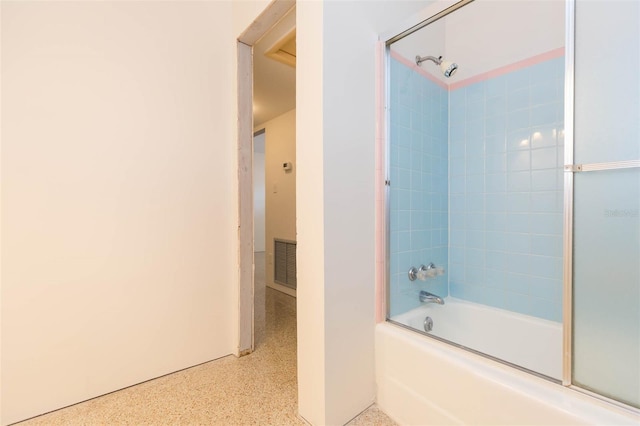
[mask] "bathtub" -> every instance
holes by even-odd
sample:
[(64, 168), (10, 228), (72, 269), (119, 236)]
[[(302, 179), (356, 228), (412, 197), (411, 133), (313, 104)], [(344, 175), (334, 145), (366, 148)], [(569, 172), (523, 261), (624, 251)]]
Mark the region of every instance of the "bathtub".
[[(378, 406), (400, 425), (482, 424), (493, 425), (569, 425), (578, 424), (607, 425), (639, 425), (639, 415), (556, 383), (407, 329), (389, 322), (376, 325), (376, 374)], [(553, 323), (542, 322), (544, 331), (528, 330), (515, 337), (509, 329), (504, 330), (503, 326), (510, 321), (536, 321), (527, 317), (505, 320), (504, 311), (496, 310), (497, 318), (490, 318), (492, 309), (446, 298), (446, 305), (421, 307), (409, 313), (393, 318), (422, 330), (424, 317), (428, 313), (434, 320), (433, 335), (455, 339), (477, 349), (477, 343), (484, 344), (500, 334), (500, 340), (516, 339), (511, 345), (525, 348), (522, 352), (534, 351), (536, 355), (518, 359), (513, 358), (509, 361), (536, 370), (535, 358), (551, 346), (556, 350), (558, 342), (546, 344), (537, 343), (524, 347), (534, 335), (549, 333), (557, 338)], [(503, 347), (492, 354), (497, 357), (523, 356)], [(557, 361), (554, 357), (549, 362), (547, 374), (557, 375)], [(453, 324), (469, 328), (471, 335), (463, 335)], [(457, 319), (446, 312), (448, 307), (453, 311), (463, 311)], [(471, 317), (471, 313), (479, 313), (479, 318)]]
[(562, 324), (507, 311), (448, 297), (445, 301), (445, 305), (425, 304), (404, 314), (393, 317), (392, 321), (423, 331), (425, 317), (429, 316), (433, 322), (433, 328), (429, 334), (513, 364), (558, 380), (562, 379)]

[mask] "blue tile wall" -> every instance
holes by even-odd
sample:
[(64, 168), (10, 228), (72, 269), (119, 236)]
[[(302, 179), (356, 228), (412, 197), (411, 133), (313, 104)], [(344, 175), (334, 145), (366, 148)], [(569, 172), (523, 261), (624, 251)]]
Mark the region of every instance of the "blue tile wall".
[(562, 292), (563, 118), (564, 58), (557, 58), (450, 92), (450, 159), (451, 192), (450, 294), (455, 297), (556, 321), (561, 321)]
[(448, 91), (392, 58), (390, 65), (391, 91), (390, 115), (390, 200), (391, 218), (390, 229), (390, 314), (393, 316), (419, 306), (418, 293), (423, 289), (445, 298), (448, 294), (448, 274), (426, 281), (409, 281), (407, 273), (410, 267), (432, 262), (447, 269), (448, 261), (448, 146)]
[[(562, 305), (563, 111), (564, 58), (557, 58), (449, 92), (396, 60), (391, 59), (390, 188), (390, 312), (392, 316), (420, 305), (417, 295), (420, 289), (560, 322)], [(407, 275), (408, 268), (431, 262), (444, 266), (447, 275), (425, 282), (409, 282)]]

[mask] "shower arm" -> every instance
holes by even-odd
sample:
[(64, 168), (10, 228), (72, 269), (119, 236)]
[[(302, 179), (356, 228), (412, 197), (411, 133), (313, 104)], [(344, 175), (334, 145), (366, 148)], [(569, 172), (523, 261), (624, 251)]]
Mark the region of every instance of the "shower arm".
[(423, 62), (427, 60), (433, 61), (436, 65), (440, 65), (442, 62), (442, 56), (438, 57), (432, 56), (426, 56), (422, 57), (418, 55), (417, 55), (415, 59), (416, 59), (416, 63), (418, 66)]

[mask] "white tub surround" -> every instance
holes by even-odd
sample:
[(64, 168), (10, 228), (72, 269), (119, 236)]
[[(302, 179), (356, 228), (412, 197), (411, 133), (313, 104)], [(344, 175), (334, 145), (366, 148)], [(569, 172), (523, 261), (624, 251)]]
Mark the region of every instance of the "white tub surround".
[(577, 425), (581, 424), (604, 425), (637, 425), (640, 421), (640, 416), (549, 381), (389, 323), (381, 323), (376, 326), (376, 374), (378, 389), (377, 402), (381, 409), (399, 424), (418, 425), (467, 424), (516, 425)]

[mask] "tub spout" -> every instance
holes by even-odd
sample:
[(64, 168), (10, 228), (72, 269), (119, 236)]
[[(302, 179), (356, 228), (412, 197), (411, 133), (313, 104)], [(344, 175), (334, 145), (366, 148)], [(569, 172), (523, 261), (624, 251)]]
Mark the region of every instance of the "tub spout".
[(436, 295), (423, 290), (419, 294), (419, 298), (420, 302), (427, 303), (436, 303), (442, 305), (444, 305), (444, 300), (440, 297)]

